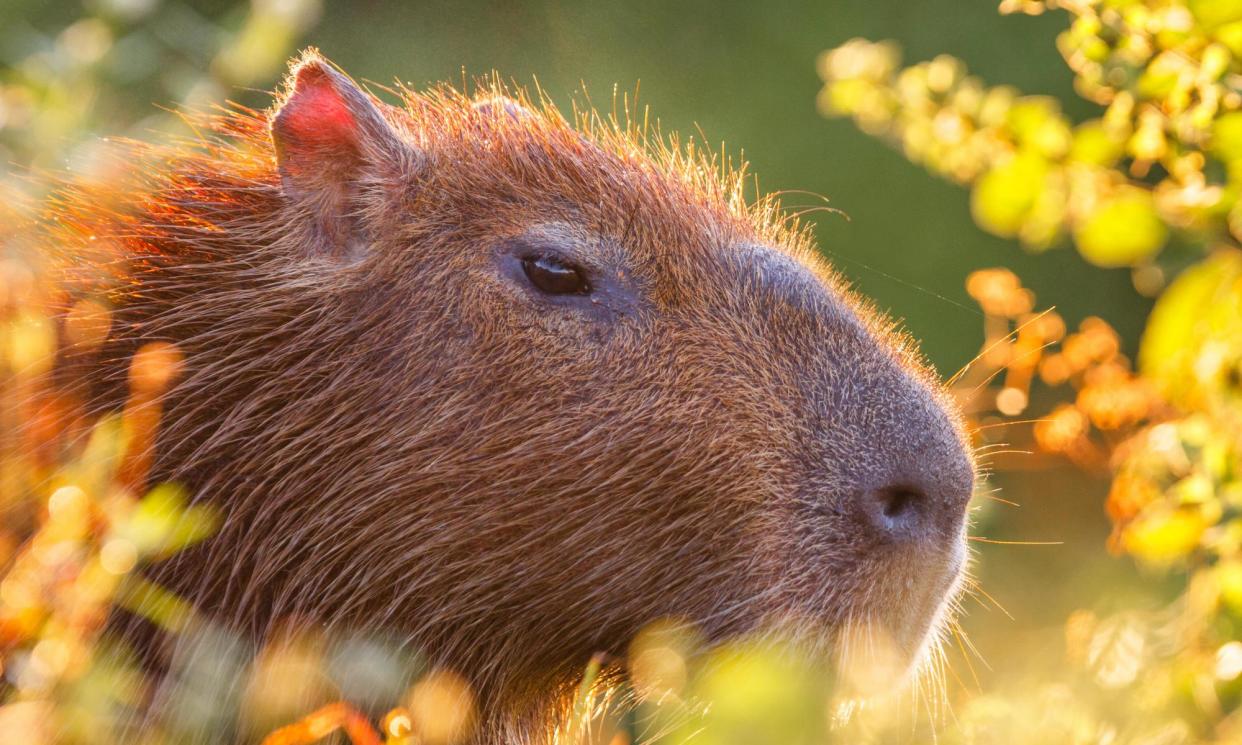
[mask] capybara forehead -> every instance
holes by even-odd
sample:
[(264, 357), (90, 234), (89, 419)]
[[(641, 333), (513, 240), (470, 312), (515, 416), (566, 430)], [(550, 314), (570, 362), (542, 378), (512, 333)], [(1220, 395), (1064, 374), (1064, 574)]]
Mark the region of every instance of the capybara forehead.
[(731, 168), (717, 156), (703, 155), (695, 142), (675, 143), (640, 125), (601, 117), (593, 112), (577, 115), (574, 123), (566, 119), (550, 103), (532, 104), (523, 96), (490, 83), (472, 98), (442, 87), (423, 93), (404, 92), (404, 106), (392, 113), (427, 159), (426, 186), (430, 200), (472, 205), (495, 219), (545, 221), (553, 219), (580, 224), (602, 237), (624, 240), (636, 250), (649, 249), (668, 252), (670, 261), (679, 254), (707, 252), (740, 243), (761, 243), (806, 259), (808, 236), (791, 224), (783, 223), (768, 201), (747, 196), (744, 167)]

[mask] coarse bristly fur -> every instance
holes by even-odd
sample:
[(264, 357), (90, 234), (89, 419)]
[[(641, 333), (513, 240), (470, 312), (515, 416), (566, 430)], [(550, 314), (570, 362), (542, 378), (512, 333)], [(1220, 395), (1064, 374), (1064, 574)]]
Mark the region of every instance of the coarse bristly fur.
[[(122, 187), (63, 189), (44, 224), (45, 236), (83, 276), (105, 275), (114, 317), (111, 336), (91, 368), (95, 379), (119, 379), (136, 347), (155, 340), (177, 343), (186, 363), (167, 398), (151, 478), (178, 482), (224, 517), (217, 533), (203, 545), (148, 569), (146, 574), (192, 601), (200, 615), (258, 640), (293, 620), (323, 629), (381, 628), (469, 679), (479, 696), (479, 742), (536, 741), (594, 653), (623, 654), (633, 634), (656, 618), (684, 619), (712, 642), (767, 628), (786, 628), (829, 649), (845, 624), (878, 624), (913, 664), (957, 590), (964, 554), (964, 514), (974, 475), (957, 416), (908, 341), (849, 293), (770, 198), (747, 202), (742, 174), (631, 125), (588, 113), (569, 123), (552, 107), (486, 82), (473, 97), (442, 86), (426, 92), (397, 91), (401, 105), (383, 104), (311, 51), (298, 58), (273, 112), (232, 111), (205, 122), (202, 139), (165, 146), (131, 146), (135, 177)], [(527, 279), (528, 261), (549, 256), (585, 276), (589, 292), (546, 294)], [(880, 505), (918, 529), (883, 521), (869, 500), (895, 486), (905, 501)], [(93, 393), (100, 408), (118, 402), (116, 387), (102, 384)]]

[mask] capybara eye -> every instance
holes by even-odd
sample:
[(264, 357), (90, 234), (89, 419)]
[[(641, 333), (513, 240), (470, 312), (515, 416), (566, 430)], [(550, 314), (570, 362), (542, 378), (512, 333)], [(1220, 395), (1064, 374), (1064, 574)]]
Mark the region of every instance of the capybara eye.
[(542, 256), (543, 257), (527, 258), (522, 260), (523, 271), (532, 284), (541, 291), (553, 295), (584, 294), (590, 290), (583, 272), (577, 268), (566, 264), (552, 257)]

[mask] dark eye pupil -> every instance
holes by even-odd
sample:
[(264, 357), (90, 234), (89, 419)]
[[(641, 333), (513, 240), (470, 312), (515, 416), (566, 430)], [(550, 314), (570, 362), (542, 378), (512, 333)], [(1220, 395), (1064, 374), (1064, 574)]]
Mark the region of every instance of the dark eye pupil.
[(523, 269), (529, 280), (540, 290), (549, 294), (584, 294), (588, 289), (585, 278), (580, 270), (566, 265), (555, 259), (546, 257), (524, 259), (522, 263)]

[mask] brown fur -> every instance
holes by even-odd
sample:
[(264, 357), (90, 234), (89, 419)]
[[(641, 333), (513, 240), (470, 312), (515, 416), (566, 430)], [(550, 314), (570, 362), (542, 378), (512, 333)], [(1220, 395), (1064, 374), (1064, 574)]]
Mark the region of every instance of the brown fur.
[[(747, 204), (742, 173), (589, 112), (571, 125), (551, 107), (512, 102), (498, 85), (485, 85), (474, 99), (444, 87), (421, 93), (401, 91), (401, 106), (375, 104), (406, 150), (358, 152), (359, 169), (330, 192), (276, 171), (268, 114), (240, 111), (217, 116), (202, 141), (131, 148), (142, 164), (136, 183), (106, 193), (67, 189), (46, 224), (47, 236), (78, 265), (111, 271), (116, 322), (100, 368), (117, 379), (136, 345), (157, 339), (177, 343), (186, 366), (167, 402), (152, 477), (180, 482), (226, 517), (207, 545), (152, 570), (153, 577), (189, 597), (206, 617), (260, 639), (290, 617), (332, 628), (382, 627), (467, 676), (481, 694), (481, 739), (530, 739), (595, 651), (621, 654), (637, 629), (662, 616), (688, 619), (713, 640), (779, 623), (827, 641), (846, 620), (882, 622), (914, 658), (961, 569), (963, 509), (972, 476), (955, 417), (909, 342), (849, 293), (770, 198)], [(613, 292), (580, 309), (534, 297), (496, 268), (500, 248), (515, 240), (568, 246), (607, 277)], [(943, 489), (925, 496), (938, 515), (931, 542), (890, 545), (858, 527), (854, 494), (929, 474)], [(117, 395), (102, 385), (96, 399), (104, 406)], [(301, 66), (324, 64), (310, 52)]]

